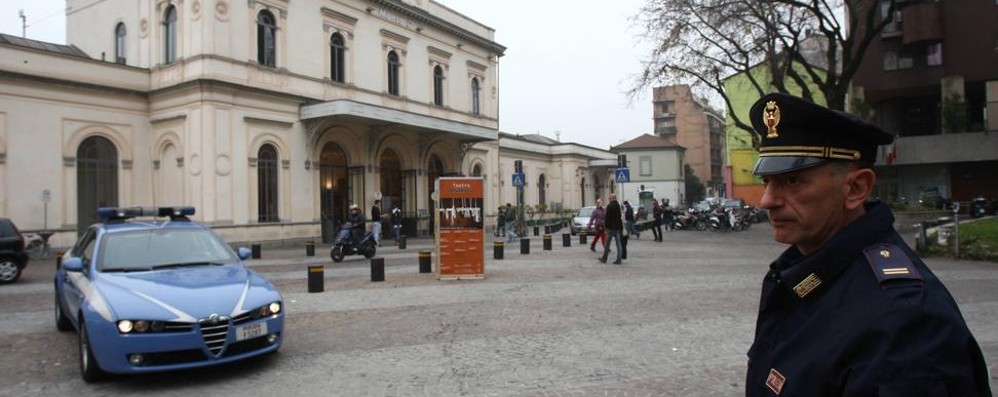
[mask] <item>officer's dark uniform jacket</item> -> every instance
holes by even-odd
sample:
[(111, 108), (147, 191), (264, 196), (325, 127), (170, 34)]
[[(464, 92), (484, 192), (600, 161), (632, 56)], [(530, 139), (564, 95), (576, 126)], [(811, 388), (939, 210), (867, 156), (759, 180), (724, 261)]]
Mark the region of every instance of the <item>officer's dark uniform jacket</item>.
[(867, 204), (866, 214), (842, 230), (820, 250), (804, 256), (793, 246), (771, 264), (771, 270), (764, 280), (754, 343), (749, 351), (746, 396), (990, 396), (987, 368), (978, 345), (968, 329), (952, 297), (938, 279), (903, 241), (893, 228), (894, 216), (885, 204)]

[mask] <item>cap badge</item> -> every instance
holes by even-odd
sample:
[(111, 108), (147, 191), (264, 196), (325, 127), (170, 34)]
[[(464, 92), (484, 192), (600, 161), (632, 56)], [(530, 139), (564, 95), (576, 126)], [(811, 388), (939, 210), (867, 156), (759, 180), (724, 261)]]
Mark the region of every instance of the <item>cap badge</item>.
[(890, 256), (890, 251), (889, 251), (885, 249), (880, 251), (880, 255), (885, 258), (889, 258)]
[(779, 123), (781, 118), (780, 109), (776, 102), (777, 101), (768, 101), (765, 108), (764, 107), (763, 118), (764, 124), (768, 127), (767, 138), (776, 138), (779, 136), (776, 128)]

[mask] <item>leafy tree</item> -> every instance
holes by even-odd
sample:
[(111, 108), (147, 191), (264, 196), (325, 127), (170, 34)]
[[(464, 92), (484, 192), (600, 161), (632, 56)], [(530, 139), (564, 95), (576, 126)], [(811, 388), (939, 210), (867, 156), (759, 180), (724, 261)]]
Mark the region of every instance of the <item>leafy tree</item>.
[(696, 176), (693, 168), (688, 164), (684, 164), (685, 170), (685, 190), (688, 203), (691, 204), (704, 199), (706, 195), (706, 189), (700, 179)]
[[(728, 76), (744, 73), (760, 96), (772, 91), (794, 93), (811, 100), (821, 96), (831, 109), (845, 110), (848, 89), (869, 45), (893, 19), (897, 0), (885, 0), (883, 8), (879, 0), (647, 0), (636, 20), (654, 46), (630, 92), (633, 97), (653, 86), (673, 84), (690, 84), (698, 93), (719, 95), (737, 127), (752, 132), (751, 125), (737, 116), (723, 88), (723, 80)], [(749, 72), (761, 64), (767, 69), (765, 80)], [(758, 147), (758, 136), (750, 134), (754, 138), (753, 146)]]

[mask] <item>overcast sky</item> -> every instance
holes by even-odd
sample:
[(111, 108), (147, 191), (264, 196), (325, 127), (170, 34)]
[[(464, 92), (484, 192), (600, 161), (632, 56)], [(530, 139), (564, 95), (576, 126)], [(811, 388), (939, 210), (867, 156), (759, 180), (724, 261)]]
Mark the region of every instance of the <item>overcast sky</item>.
[[(525, 134), (540, 133), (553, 139), (559, 130), (561, 140), (602, 148), (614, 145), (652, 131), (652, 111), (650, 90), (632, 101), (626, 93), (641, 68), (641, 60), (648, 52), (648, 45), (636, 39), (640, 30), (632, 24), (631, 17), (637, 13), (644, 0), (618, 0), (610, 2), (567, 0), (435, 0), (496, 30), (496, 41), (508, 49), (499, 62), (499, 116), (501, 132)], [(18, 10), (23, 9), (27, 19), (27, 38), (65, 44), (65, 0), (0, 0), (0, 32), (20, 36), (22, 25)]]

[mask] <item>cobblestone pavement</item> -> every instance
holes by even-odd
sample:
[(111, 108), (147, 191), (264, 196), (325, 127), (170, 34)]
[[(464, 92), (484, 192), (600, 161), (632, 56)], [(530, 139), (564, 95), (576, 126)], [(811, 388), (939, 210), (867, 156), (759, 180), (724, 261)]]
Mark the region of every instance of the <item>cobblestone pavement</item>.
[[(492, 260), (491, 239), (487, 244), (486, 280), (438, 281), (433, 274), (418, 274), (418, 250), (430, 248), (428, 240), (410, 240), (408, 250), (385, 246), (377, 254), (386, 261), (386, 282), (371, 282), (368, 261), (355, 256), (337, 265), (328, 260), (328, 247), (317, 246), (317, 258), (305, 257), (303, 248), (263, 249), (263, 258), (249, 261), (250, 267), (270, 278), (282, 290), (288, 314), (284, 347), (277, 355), (210, 369), (121, 378), (93, 385), (84, 384), (77, 371), (76, 334), (57, 332), (52, 321), (51, 263), (33, 263), (18, 283), (0, 287), (0, 372), (0, 396), (111, 395), (180, 396), (195, 395), (471, 396), (741, 396), (747, 351), (752, 338), (760, 283), (770, 261), (784, 248), (771, 241), (768, 226), (762, 223), (743, 233), (666, 232), (664, 244), (649, 241), (650, 234), (629, 244), (629, 257), (621, 267), (598, 263), (596, 254), (573, 239), (571, 248), (564, 248), (558, 235), (552, 251), (542, 251), (540, 239), (534, 237), (529, 256), (507, 247), (504, 260)], [(998, 390), (998, 264), (930, 258), (928, 263), (952, 291), (991, 364), (992, 388)], [(325, 264), (325, 293), (308, 293), (306, 279), (308, 264)]]

